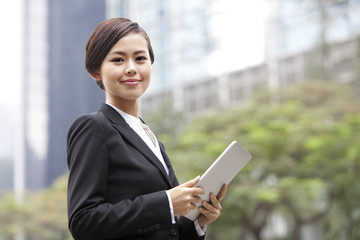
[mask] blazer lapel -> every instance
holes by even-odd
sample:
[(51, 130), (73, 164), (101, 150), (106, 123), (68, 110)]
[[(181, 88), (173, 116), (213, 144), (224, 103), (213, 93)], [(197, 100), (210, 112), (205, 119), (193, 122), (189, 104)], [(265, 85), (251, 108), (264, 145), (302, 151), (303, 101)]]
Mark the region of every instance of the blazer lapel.
[[(100, 106), (99, 111), (103, 112), (113, 124), (119, 133), (125, 138), (136, 148), (151, 162), (157, 167), (171, 188), (172, 184), (170, 181), (169, 177), (160, 161), (152, 151), (136, 132), (129, 126), (123, 118), (117, 111), (107, 104), (104, 103)], [(169, 175), (170, 173), (170, 167), (169, 169)], [(163, 159), (168, 162), (168, 160)]]
[(167, 176), (171, 179), (170, 180), (172, 187), (179, 185), (178, 181), (175, 175), (175, 173), (173, 169), (170, 161), (169, 158), (166, 153), (163, 144), (159, 142), (160, 149), (164, 160), (169, 170), (169, 175)]

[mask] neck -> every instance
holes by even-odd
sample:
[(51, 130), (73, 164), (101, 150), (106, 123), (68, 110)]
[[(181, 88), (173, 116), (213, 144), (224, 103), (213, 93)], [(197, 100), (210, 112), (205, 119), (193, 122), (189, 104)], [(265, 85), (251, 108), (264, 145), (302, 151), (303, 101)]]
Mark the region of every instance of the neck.
[(138, 99), (134, 100), (126, 100), (122, 99), (121, 101), (115, 101), (117, 102), (106, 100), (106, 102), (114, 106), (124, 112), (137, 118), (138, 118)]

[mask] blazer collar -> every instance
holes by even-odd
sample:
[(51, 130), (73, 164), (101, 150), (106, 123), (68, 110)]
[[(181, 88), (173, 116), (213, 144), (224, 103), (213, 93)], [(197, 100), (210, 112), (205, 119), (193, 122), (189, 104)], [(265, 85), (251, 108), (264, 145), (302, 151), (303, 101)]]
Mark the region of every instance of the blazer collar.
[(159, 169), (164, 178), (171, 187), (173, 187), (169, 177), (172, 177), (173, 177), (174, 173), (168, 158), (164, 152), (162, 145), (160, 143), (161, 151), (169, 169), (169, 176), (167, 174), (163, 166), (160, 161), (152, 151), (136, 132), (128, 125), (123, 117), (113, 108), (107, 104), (103, 103), (98, 110), (106, 115), (108, 119), (112, 122), (113, 125), (121, 135), (122, 137), (126, 138), (129, 142), (131, 144)]

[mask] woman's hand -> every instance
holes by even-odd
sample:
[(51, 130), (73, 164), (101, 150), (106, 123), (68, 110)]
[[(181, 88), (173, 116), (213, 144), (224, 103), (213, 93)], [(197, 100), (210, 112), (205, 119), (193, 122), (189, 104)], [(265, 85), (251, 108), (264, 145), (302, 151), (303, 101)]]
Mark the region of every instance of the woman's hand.
[(191, 180), (183, 184), (169, 190), (168, 191), (169, 195), (170, 195), (173, 206), (175, 216), (179, 216), (188, 214), (191, 210), (196, 208), (196, 203), (199, 203), (203, 200), (197, 195), (201, 195), (206, 193), (205, 192), (202, 188), (197, 187), (193, 188), (197, 183), (199, 181), (200, 177)]
[(197, 209), (199, 210), (201, 214), (198, 218), (198, 222), (201, 227), (203, 227), (208, 224), (209, 224), (217, 219), (220, 215), (222, 208), (220, 204), (223, 199), (224, 199), (226, 194), (227, 186), (228, 185), (224, 184), (220, 192), (217, 196), (217, 197), (212, 193), (210, 193), (210, 203), (203, 201), (201, 206)]

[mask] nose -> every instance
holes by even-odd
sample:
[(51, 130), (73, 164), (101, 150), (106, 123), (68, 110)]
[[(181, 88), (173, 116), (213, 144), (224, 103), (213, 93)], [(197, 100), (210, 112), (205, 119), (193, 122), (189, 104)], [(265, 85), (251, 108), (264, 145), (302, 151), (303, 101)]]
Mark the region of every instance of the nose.
[(134, 62), (132, 61), (128, 61), (128, 63), (126, 67), (125, 72), (128, 75), (135, 75), (137, 72), (137, 70)]

